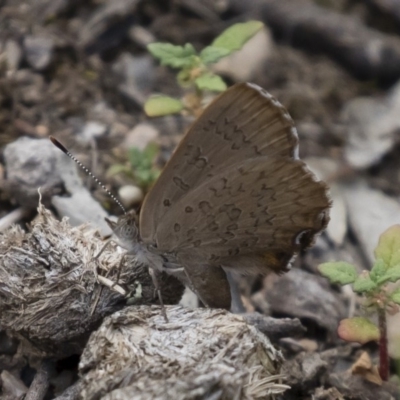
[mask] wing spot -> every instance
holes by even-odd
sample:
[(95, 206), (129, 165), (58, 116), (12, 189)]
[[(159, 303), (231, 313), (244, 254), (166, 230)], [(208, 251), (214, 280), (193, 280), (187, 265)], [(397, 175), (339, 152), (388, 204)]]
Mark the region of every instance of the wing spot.
[(212, 222), (208, 225), (208, 229), (211, 231), (215, 232), (215, 231), (219, 230), (219, 225), (214, 221)]
[(193, 208), (189, 206), (185, 207), (185, 212), (188, 213), (192, 213), (193, 212)]
[(239, 246), (238, 248), (237, 246), (234, 248), (230, 248), (228, 251), (228, 255), (231, 256), (237, 256), (240, 252)]
[(173, 182), (174, 182), (176, 186), (178, 186), (181, 190), (186, 191), (190, 189), (190, 186), (183, 181), (180, 177), (174, 176), (173, 178)]
[(180, 231), (181, 229), (181, 225), (180, 225), (177, 223), (175, 223), (174, 226), (174, 230), (176, 233)]
[(169, 199), (165, 199), (163, 200), (163, 204), (166, 208), (167, 207), (171, 206), (171, 203)]
[(241, 149), (241, 146), (235, 143), (233, 143), (231, 147), (232, 150), (237, 150)]
[(257, 156), (261, 156), (262, 154), (263, 153), (259, 150), (257, 145), (255, 145), (254, 147), (253, 145), (254, 152)]
[(222, 213), (226, 213), (228, 217), (231, 221), (235, 221), (238, 220), (242, 212), (242, 210), (236, 207), (232, 204), (226, 204), (222, 206), (221, 206), (219, 210)]
[(209, 256), (209, 261), (211, 262), (215, 262), (219, 260), (220, 258), (221, 257), (214, 255), (216, 254), (211, 254), (210, 258)]
[(207, 201), (201, 201), (199, 204), (199, 208), (202, 213), (206, 215), (208, 215), (212, 209), (212, 208), (211, 204)]
[(239, 228), (238, 224), (234, 223), (235, 224), (231, 224), (227, 226), (227, 230), (229, 231), (236, 230)]

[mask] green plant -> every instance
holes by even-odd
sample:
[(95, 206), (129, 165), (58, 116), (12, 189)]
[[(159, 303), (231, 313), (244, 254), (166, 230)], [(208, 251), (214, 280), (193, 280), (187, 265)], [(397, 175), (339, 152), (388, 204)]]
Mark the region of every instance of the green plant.
[(112, 175), (123, 173), (125, 174), (135, 181), (136, 184), (146, 190), (147, 190), (158, 177), (161, 171), (155, 166), (154, 161), (159, 151), (159, 146), (154, 143), (149, 143), (143, 151), (135, 147), (129, 149), (128, 158), (129, 165), (123, 164), (116, 164), (110, 167), (107, 174)]
[[(227, 87), (222, 78), (211, 71), (210, 65), (225, 57), (233, 52), (238, 50), (264, 26), (260, 21), (250, 21), (245, 23), (239, 23), (232, 26), (227, 29), (208, 46), (198, 53), (195, 49), (192, 44), (188, 43), (183, 46), (178, 46), (168, 43), (153, 43), (148, 45), (148, 50), (155, 58), (159, 59), (161, 64), (178, 70), (177, 77), (178, 83), (181, 87), (195, 89), (195, 99), (188, 100), (186, 103), (191, 103), (188, 108), (193, 108), (200, 103), (203, 96), (203, 91), (223, 92)], [(161, 116), (179, 112), (186, 108), (185, 101), (163, 95), (151, 96), (145, 104), (144, 108), (147, 116)]]
[(400, 288), (390, 288), (388, 284), (400, 281), (400, 225), (394, 225), (388, 229), (381, 235), (375, 251), (376, 260), (371, 271), (364, 271), (358, 275), (355, 266), (345, 262), (330, 262), (319, 265), (319, 271), (333, 283), (342, 285), (353, 284), (353, 290), (364, 297), (366, 309), (371, 312), (376, 312), (378, 316), (378, 327), (366, 317), (355, 317), (342, 320), (338, 329), (338, 334), (343, 340), (358, 342), (362, 344), (374, 340), (379, 341), (379, 349), (380, 361), (379, 370), (382, 380), (388, 380), (389, 374), (389, 362), (387, 338), (386, 313), (398, 313), (400, 309)]

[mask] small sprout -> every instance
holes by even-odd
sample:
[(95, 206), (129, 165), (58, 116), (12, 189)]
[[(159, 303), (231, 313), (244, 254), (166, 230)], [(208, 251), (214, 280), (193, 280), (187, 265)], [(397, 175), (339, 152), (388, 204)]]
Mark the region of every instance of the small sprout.
[(154, 161), (159, 151), (159, 147), (155, 143), (151, 143), (143, 150), (134, 147), (129, 150), (128, 159), (130, 166), (119, 164), (114, 165), (108, 169), (108, 175), (114, 175), (118, 173), (124, 173), (132, 179), (134, 180), (137, 185), (146, 190), (155, 182), (160, 174), (160, 170), (154, 166)]
[(150, 97), (146, 102), (144, 108), (146, 114), (151, 117), (162, 116), (171, 114), (178, 113), (184, 108), (183, 103), (178, 99), (162, 95), (157, 95)]
[(227, 86), (225, 82), (217, 75), (209, 73), (205, 74), (204, 74), (196, 79), (195, 82), (196, 85), (199, 90), (206, 90), (211, 91), (222, 92), (226, 90)]
[(231, 53), (238, 50), (242, 48), (245, 43), (251, 38), (263, 27), (263, 23), (259, 21), (249, 21), (245, 23), (238, 23), (228, 28), (219, 36), (212, 42), (211, 46), (215, 48), (220, 48), (225, 49), (231, 52)]
[(400, 278), (400, 264), (389, 268), (385, 273), (378, 281), (379, 284), (382, 284), (388, 282), (397, 282)]
[[(188, 43), (183, 46), (178, 46), (167, 43), (153, 43), (148, 45), (148, 49), (151, 54), (160, 61), (161, 64), (179, 70), (177, 73), (177, 82), (183, 88), (192, 88), (201, 101), (204, 96), (203, 91), (220, 92), (226, 90), (227, 86), (221, 77), (212, 73), (210, 65), (238, 50), (263, 27), (263, 23), (258, 21), (249, 21), (244, 23), (240, 23), (233, 25), (220, 34), (211, 44), (198, 53), (192, 45)], [(157, 116), (161, 116), (181, 112), (184, 108), (183, 102), (166, 96), (151, 97), (145, 104), (144, 108), (147, 115), (152, 117)], [(192, 114), (196, 114), (198, 110), (192, 110), (187, 108)]]
[(400, 288), (397, 288), (397, 289), (393, 291), (390, 295), (390, 299), (395, 303), (400, 305)]
[(385, 262), (381, 259), (377, 259), (373, 267), (370, 272), (370, 276), (371, 278), (374, 282), (378, 282), (380, 278), (382, 278), (387, 270), (387, 266)]
[(230, 54), (232, 52), (228, 49), (215, 47), (211, 45), (206, 47), (201, 51), (200, 56), (201, 61), (206, 65), (211, 64), (216, 62), (220, 59)]
[(343, 319), (340, 323), (338, 330), (338, 334), (341, 339), (352, 342), (357, 342), (361, 344), (367, 343), (371, 341), (378, 341), (380, 336), (378, 327), (369, 320), (365, 318), (361, 317), (352, 317), (354, 318)]
[(343, 285), (353, 283), (357, 277), (357, 273), (356, 268), (352, 265), (348, 263), (344, 262), (330, 262), (321, 264), (318, 268), (322, 275), (326, 277), (333, 283)]
[(378, 287), (377, 283), (372, 280), (368, 271), (363, 271), (357, 278), (354, 283), (353, 288), (355, 292), (360, 293), (370, 292), (374, 290)]
[(381, 234), (379, 240), (378, 245), (375, 250), (375, 255), (376, 259), (382, 259), (385, 263), (388, 268), (400, 265), (400, 225), (394, 225)]
[(345, 284), (352, 283), (354, 291), (364, 296), (364, 306), (371, 312), (375, 312), (378, 316), (379, 328), (366, 318), (359, 317), (342, 320), (338, 329), (339, 336), (345, 340), (358, 342), (362, 344), (372, 340), (379, 340), (380, 361), (379, 372), (382, 380), (389, 380), (389, 363), (387, 341), (387, 329), (386, 314), (394, 315), (400, 311), (400, 288), (390, 290), (387, 284), (400, 281), (400, 225), (394, 225), (385, 231), (380, 237), (375, 252), (376, 260), (371, 271), (364, 271), (358, 276), (354, 267), (347, 263), (342, 262), (326, 263), (319, 266), (319, 271), (333, 283)]
[(169, 43), (165, 43), (155, 42), (157, 43), (150, 43), (147, 47), (150, 53), (156, 58), (160, 60), (161, 65), (169, 66), (173, 68), (181, 68), (190, 67), (196, 63), (196, 51), (192, 45), (188, 43), (183, 46), (179, 46), (173, 45)]

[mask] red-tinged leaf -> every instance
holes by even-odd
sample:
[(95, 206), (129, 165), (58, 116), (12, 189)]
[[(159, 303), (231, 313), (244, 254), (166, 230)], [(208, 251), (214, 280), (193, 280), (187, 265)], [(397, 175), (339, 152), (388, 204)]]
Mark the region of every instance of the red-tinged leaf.
[(363, 344), (372, 341), (378, 341), (380, 336), (378, 327), (369, 320), (365, 318), (361, 317), (354, 317), (342, 320), (338, 328), (338, 334), (341, 339), (351, 342), (357, 342)]

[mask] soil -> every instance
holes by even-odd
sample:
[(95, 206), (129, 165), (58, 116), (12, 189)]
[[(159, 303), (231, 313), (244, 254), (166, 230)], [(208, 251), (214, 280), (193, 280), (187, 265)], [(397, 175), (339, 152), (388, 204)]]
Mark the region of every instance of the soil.
[[(270, 92), (286, 107), (295, 121), (299, 134), (301, 159), (329, 160), (336, 165), (328, 183), (363, 180), (371, 187), (398, 201), (400, 193), (400, 149), (398, 139), (374, 165), (358, 169), (348, 163), (344, 155), (347, 131), (343, 128), (342, 111), (346, 103), (361, 96), (382, 100), (394, 86), (400, 74), (393, 66), (400, 48), (400, 2), (396, 1), (398, 10), (377, 0), (304, 1), (309, 20), (295, 25), (290, 18), (297, 6), (289, 0), (284, 14), (277, 1), (247, 1), (245, 6), (236, 1), (230, 1), (118, 0), (83, 1), (69, 0), (45, 1), (2, 0), (0, 4), (0, 178), (0, 219), (22, 206), (24, 212), (17, 222), (26, 230), (36, 214), (37, 197), (23, 204), (24, 193), (9, 184), (4, 148), (22, 137), (46, 139), (51, 135), (63, 142), (83, 164), (95, 167), (94, 172), (113, 194), (120, 186), (136, 183), (130, 174), (108, 175), (110, 167), (120, 164), (128, 165), (127, 141), (140, 146), (140, 139), (148, 141), (147, 130), (138, 140), (132, 130), (139, 124), (149, 124), (160, 148), (155, 163), (161, 170), (192, 119), (188, 114), (150, 119), (143, 112), (144, 101), (154, 92), (179, 97), (182, 93), (173, 70), (158, 65), (145, 48), (150, 41), (168, 41), (179, 46), (190, 42), (200, 50), (233, 23), (251, 19), (261, 19), (265, 24), (272, 44), (263, 50), (267, 56), (257, 67), (250, 79)], [(364, 370), (355, 375), (349, 372), (360, 355), (368, 352), (373, 366), (378, 364), (378, 347), (375, 342), (364, 345), (346, 343), (337, 336), (338, 321), (361, 309), (359, 299), (338, 287), (330, 285), (317, 271), (318, 264), (327, 260), (352, 260), (360, 270), (371, 268), (356, 233), (346, 224), (346, 234), (340, 245), (324, 233), (313, 247), (298, 258), (292, 271), (281, 277), (240, 277), (239, 284), (246, 313), (256, 312), (276, 318), (289, 318), (296, 323), (279, 334), (273, 333), (273, 343), (282, 350), (285, 358), (284, 371), (290, 388), (279, 399), (400, 399), (398, 368), (392, 359), (389, 382), (376, 384)], [(31, 386), (38, 365), (30, 362), (14, 362), (19, 342), (0, 331), (0, 370), (11, 372), (26, 387)], [(77, 381), (79, 353), (51, 363), (50, 386), (43, 398), (53, 399)], [(347, 28), (346, 24), (324, 34), (317, 29), (321, 11), (326, 19), (344, 17), (362, 27), (357, 43), (349, 39), (349, 46), (335, 46)], [(392, 58), (377, 61), (375, 70), (362, 52), (375, 35), (384, 43)], [(111, 213), (118, 214), (120, 210), (101, 189), (89, 182), (92, 193)], [(226, 71), (223, 76), (228, 84), (234, 83), (233, 72)], [(318, 37), (319, 45), (313, 46), (310, 32)], [(3, 398), (7, 399), (3, 377)], [(58, 185), (58, 194), (64, 190)]]

